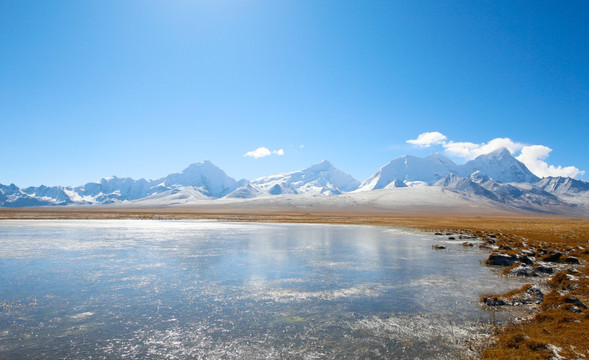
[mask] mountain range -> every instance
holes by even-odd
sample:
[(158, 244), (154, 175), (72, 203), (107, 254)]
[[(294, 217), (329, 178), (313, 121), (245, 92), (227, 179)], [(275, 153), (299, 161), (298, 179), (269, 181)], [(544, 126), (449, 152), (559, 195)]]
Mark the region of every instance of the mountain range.
[(163, 206), (186, 205), (207, 202), (245, 202), (263, 199), (283, 199), (293, 202), (303, 198), (310, 207), (314, 203), (308, 199), (326, 199), (333, 198), (348, 199), (350, 204), (361, 202), (379, 203), (384, 209), (388, 206), (381, 199), (390, 199), (391, 206), (399, 199), (404, 198), (410, 205), (413, 193), (417, 202), (426, 200), (416, 195), (428, 193), (427, 197), (446, 197), (449, 192), (454, 194), (451, 198), (464, 200), (471, 203), (482, 203), (498, 208), (516, 209), (534, 212), (589, 214), (589, 183), (570, 178), (558, 177), (548, 177), (540, 179), (504, 148), (482, 155), (460, 166), (440, 154), (432, 154), (424, 158), (407, 155), (394, 159), (379, 169), (367, 179), (361, 182), (334, 167), (328, 160), (302, 170), (287, 173), (271, 175), (250, 181), (233, 179), (209, 161), (192, 164), (182, 171), (156, 180), (109, 177), (76, 187), (46, 186), (20, 188), (13, 184), (0, 186), (0, 207), (56, 206), (63, 205), (97, 205), (120, 204), (128, 206)]

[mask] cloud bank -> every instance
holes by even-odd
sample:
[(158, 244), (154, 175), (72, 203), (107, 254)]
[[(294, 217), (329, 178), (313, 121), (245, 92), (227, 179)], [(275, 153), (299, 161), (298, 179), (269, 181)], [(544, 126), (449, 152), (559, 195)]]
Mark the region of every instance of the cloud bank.
[(245, 157), (252, 157), (256, 159), (272, 155), (272, 154), (281, 156), (284, 155), (284, 151), (285, 150), (281, 149), (270, 151), (268, 148), (264, 147), (260, 147), (252, 151), (247, 152), (244, 156)]
[(480, 155), (489, 153), (500, 148), (506, 148), (520, 161), (525, 164), (531, 172), (540, 177), (554, 176), (575, 177), (585, 174), (585, 172), (573, 166), (558, 166), (550, 165), (545, 161), (548, 157), (552, 149), (543, 145), (528, 145), (514, 141), (509, 138), (495, 138), (486, 143), (458, 142), (448, 140), (446, 136), (439, 132), (426, 132), (421, 134), (415, 139), (410, 139), (405, 142), (422, 148), (429, 147), (433, 145), (440, 145), (444, 148), (444, 152), (451, 156), (460, 157), (466, 160), (471, 160)]

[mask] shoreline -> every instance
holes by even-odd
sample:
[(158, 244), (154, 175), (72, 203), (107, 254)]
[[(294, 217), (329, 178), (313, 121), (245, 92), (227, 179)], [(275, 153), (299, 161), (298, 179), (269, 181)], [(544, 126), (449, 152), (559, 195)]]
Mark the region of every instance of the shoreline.
[[(405, 213), (283, 210), (279, 211), (260, 211), (256, 209), (165, 208), (155, 209), (77, 208), (26, 208), (16, 209), (0, 208), (0, 220), (17, 219), (47, 220), (58, 219), (195, 219), (238, 222), (299, 223), (366, 225), (403, 227), (435, 233), (470, 234), (483, 239), (491, 254), (500, 253), (521, 260), (521, 254), (529, 254), (535, 262), (542, 263), (550, 256), (559, 253), (554, 262), (556, 271), (544, 280), (551, 290), (542, 296), (536, 314), (523, 322), (513, 323), (496, 329), (492, 344), (482, 354), (482, 359), (552, 358), (589, 358), (589, 341), (585, 338), (589, 330), (589, 311), (585, 305), (589, 303), (589, 269), (586, 265), (589, 261), (589, 219), (562, 217), (545, 215), (499, 214), (479, 214)], [(569, 264), (562, 266), (569, 257), (577, 258), (580, 264)], [(509, 267), (505, 266), (504, 276), (509, 276)], [(495, 300), (509, 294), (495, 294)], [(510, 265), (517, 266), (521, 261), (515, 261)], [(522, 293), (530, 288), (524, 286)]]

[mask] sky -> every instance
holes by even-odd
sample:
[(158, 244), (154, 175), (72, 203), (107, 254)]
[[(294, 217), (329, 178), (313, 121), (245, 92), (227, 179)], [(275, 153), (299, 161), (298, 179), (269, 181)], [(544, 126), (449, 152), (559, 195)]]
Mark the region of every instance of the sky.
[(459, 164), (503, 145), (539, 176), (566, 175), (589, 181), (589, 21), (588, 1), (313, 1), (309, 0), (211, 1), (162, 0), (0, 1), (0, 183), (22, 186), (80, 185), (109, 176), (155, 179), (177, 172), (194, 163), (209, 159), (235, 179), (253, 179), (271, 174), (299, 170), (328, 159), (341, 170), (362, 181), (391, 160), (405, 154), (424, 156), (438, 151)]

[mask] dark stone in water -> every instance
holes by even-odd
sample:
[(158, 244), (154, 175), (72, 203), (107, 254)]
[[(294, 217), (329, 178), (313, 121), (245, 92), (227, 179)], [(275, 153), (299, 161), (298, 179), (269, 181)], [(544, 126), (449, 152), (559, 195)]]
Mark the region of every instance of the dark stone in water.
[(565, 259), (565, 263), (570, 264), (580, 264), (580, 262), (576, 257), (570, 256)]
[(436, 244), (438, 245), (434, 245), (433, 248), (437, 250), (446, 249), (446, 247), (442, 245)]
[(455, 240), (455, 237), (454, 236), (450, 236), (449, 238), (448, 236), (448, 240)]
[(509, 303), (504, 300), (497, 297), (484, 297), (482, 301), (484, 305), (491, 306), (501, 306), (510, 305), (510, 303)]
[(475, 246), (474, 245), (474, 244), (470, 242), (464, 242), (463, 241), (462, 246), (469, 247)]
[(514, 264), (514, 263), (518, 261), (518, 259), (516, 256), (504, 254), (491, 254), (488, 259), (487, 262), (488, 265), (506, 266), (510, 266)]
[(435, 232), (435, 235), (444, 235), (440, 232)]

